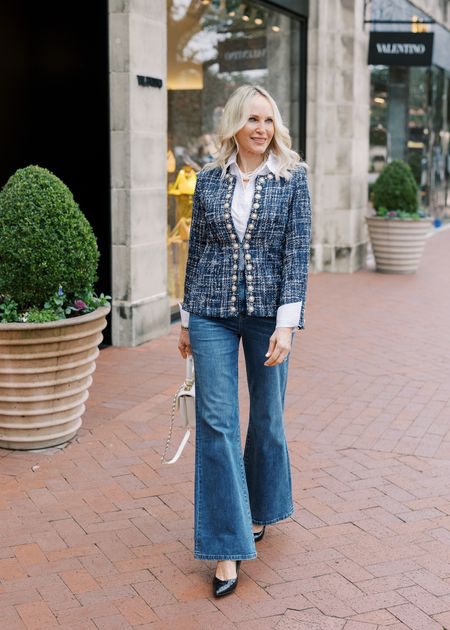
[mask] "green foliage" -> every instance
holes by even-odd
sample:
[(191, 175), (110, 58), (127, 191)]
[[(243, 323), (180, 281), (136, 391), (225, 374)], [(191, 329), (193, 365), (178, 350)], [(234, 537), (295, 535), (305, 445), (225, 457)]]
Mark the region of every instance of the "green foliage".
[(385, 206), (380, 206), (377, 212), (377, 216), (390, 219), (400, 219), (419, 220), (423, 218), (427, 217), (427, 213), (421, 209), (414, 213), (406, 212), (402, 210), (388, 210)]
[(63, 319), (71, 312), (65, 308), (65, 303), (67, 299), (61, 287), (59, 287), (58, 291), (51, 296), (45, 303), (43, 307), (39, 312), (44, 312), (56, 315), (55, 319)]
[(50, 309), (38, 309), (35, 307), (31, 307), (27, 314), (25, 321), (29, 323), (44, 323), (61, 319), (57, 312)]
[(68, 306), (71, 312), (79, 313), (80, 311), (84, 314), (93, 311), (102, 306), (107, 306), (110, 300), (111, 300), (111, 296), (101, 293), (98, 297), (92, 290), (87, 290), (79, 295), (77, 299), (74, 300), (72, 304)]
[(19, 311), (17, 303), (9, 297), (4, 297), (0, 296), (0, 323), (15, 323), (19, 322), (36, 323), (41, 323), (59, 320), (89, 313), (102, 306), (107, 306), (112, 297), (106, 296), (102, 293), (98, 296), (91, 290), (87, 290), (83, 292), (75, 298), (70, 298), (64, 293), (61, 287), (45, 302), (44, 307), (40, 308), (33, 306), (25, 311)]
[(9, 298), (3, 298), (3, 300), (0, 300), (0, 323), (11, 323), (19, 321), (19, 314), (17, 309), (18, 307), (17, 303), (13, 300)]
[[(29, 166), (17, 171), (8, 181), (0, 193), (0, 294), (10, 299), (6, 302), (9, 314), (13, 300), (16, 305), (17, 312), (37, 313), (32, 309), (51, 311), (57, 316), (64, 315), (63, 304), (53, 304), (46, 308), (43, 307), (61, 286), (65, 295), (76, 296), (92, 290), (97, 277), (97, 269), (99, 254), (95, 237), (89, 223), (79, 208), (67, 186), (51, 172), (38, 166)], [(3, 302), (3, 321), (5, 321), (5, 302)]]
[(393, 211), (405, 213), (409, 216), (418, 214), (418, 187), (413, 174), (409, 165), (401, 160), (394, 160), (387, 165), (383, 170), (376, 181), (373, 188), (373, 203), (378, 216), (383, 216), (383, 208), (386, 212)]

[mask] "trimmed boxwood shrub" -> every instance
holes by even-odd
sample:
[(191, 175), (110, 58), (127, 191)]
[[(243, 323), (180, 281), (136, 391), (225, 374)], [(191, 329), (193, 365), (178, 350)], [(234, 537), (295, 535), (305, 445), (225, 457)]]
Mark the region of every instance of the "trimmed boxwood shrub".
[(410, 166), (406, 162), (399, 160), (395, 160), (386, 165), (373, 186), (373, 205), (378, 214), (384, 214), (384, 211), (399, 211), (411, 214), (417, 213), (418, 209), (418, 187)]
[(10, 178), (0, 193), (0, 294), (15, 301), (19, 309), (42, 308), (45, 302), (61, 288), (67, 296), (76, 295), (92, 290), (97, 277), (99, 253), (95, 236), (88, 221), (79, 208), (67, 186), (56, 176), (46, 169), (36, 166), (29, 166), (17, 171)]

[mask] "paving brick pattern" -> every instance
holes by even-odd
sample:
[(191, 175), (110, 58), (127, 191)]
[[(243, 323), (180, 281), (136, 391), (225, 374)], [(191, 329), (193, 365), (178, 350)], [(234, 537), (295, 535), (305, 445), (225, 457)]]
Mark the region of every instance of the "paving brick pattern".
[[(66, 448), (33, 453), (0, 451), (0, 629), (4, 630), (65, 628), (72, 630), (158, 629), (333, 630), (441, 630), (450, 626), (450, 230), (429, 239), (420, 273), (413, 277), (389, 276), (366, 271), (352, 275), (318, 275), (311, 277), (306, 330), (295, 338), (286, 406), (286, 422), (292, 462), (296, 509), (294, 517), (269, 529), (258, 547), (258, 559), (243, 563), (239, 587), (235, 594), (217, 602), (210, 596), (214, 563), (193, 560), (193, 440), (176, 466), (160, 466), (160, 455), (165, 441), (171, 396), (182, 379), (184, 366), (176, 351), (177, 326), (165, 337), (134, 349), (108, 348), (101, 353), (84, 424), (77, 439)], [(243, 434), (248, 407), (244, 378), (241, 385)]]

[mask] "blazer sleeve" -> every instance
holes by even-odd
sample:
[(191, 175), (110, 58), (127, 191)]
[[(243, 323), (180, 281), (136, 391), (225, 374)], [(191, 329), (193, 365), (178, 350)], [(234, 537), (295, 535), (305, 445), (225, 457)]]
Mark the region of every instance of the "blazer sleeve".
[(311, 225), (311, 204), (305, 168), (301, 167), (293, 176), (296, 180), (289, 210), (289, 216), (284, 245), (282, 282), (279, 306), (295, 302), (302, 302), (301, 307), (298, 328), (304, 328), (304, 314), (310, 255)]
[(190, 309), (190, 305), (195, 299), (195, 291), (196, 277), (198, 264), (206, 245), (206, 226), (204, 208), (201, 197), (201, 186), (202, 178), (200, 174), (197, 179), (193, 200), (192, 213), (192, 218), (189, 239), (188, 257), (186, 266), (186, 270), (184, 290), (184, 300), (181, 307), (188, 312)]

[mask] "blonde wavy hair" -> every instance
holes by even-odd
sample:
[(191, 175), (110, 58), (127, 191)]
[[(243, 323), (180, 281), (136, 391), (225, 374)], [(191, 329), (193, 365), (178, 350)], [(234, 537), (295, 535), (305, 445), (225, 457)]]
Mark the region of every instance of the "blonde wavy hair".
[(306, 166), (297, 153), (291, 149), (292, 142), (288, 129), (284, 124), (278, 107), (272, 96), (263, 88), (259, 86), (243, 85), (234, 91), (225, 105), (222, 116), (219, 132), (219, 140), (220, 146), (213, 161), (204, 166), (205, 170), (221, 167), (224, 172), (226, 163), (231, 155), (239, 150), (235, 135), (247, 122), (250, 111), (250, 101), (255, 96), (260, 95), (266, 98), (271, 104), (274, 114), (274, 135), (267, 149), (265, 157), (266, 159), (271, 151), (278, 159), (278, 168), (275, 174), (277, 178), (281, 176), (289, 180), (292, 171), (299, 165)]

